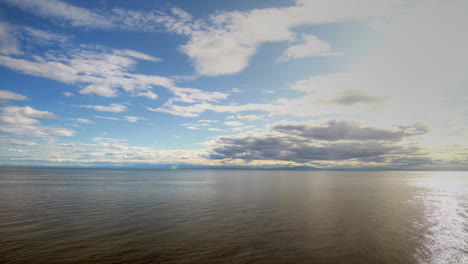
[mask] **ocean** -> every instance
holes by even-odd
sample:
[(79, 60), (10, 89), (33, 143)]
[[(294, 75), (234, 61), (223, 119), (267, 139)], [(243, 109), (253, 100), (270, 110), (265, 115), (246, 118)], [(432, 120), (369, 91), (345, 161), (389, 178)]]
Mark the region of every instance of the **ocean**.
[(97, 169), (38, 168), (1, 168), (0, 173), (0, 264), (22, 263), (66, 264), (71, 263), (266, 263), (442, 263), (468, 263), (468, 172), (309, 171), (267, 170), (215, 170)]

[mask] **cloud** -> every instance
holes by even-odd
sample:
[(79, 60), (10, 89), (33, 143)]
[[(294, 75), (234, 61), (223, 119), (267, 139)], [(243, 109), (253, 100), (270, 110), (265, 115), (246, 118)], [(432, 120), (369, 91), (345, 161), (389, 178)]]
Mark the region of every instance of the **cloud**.
[(117, 139), (105, 137), (95, 137), (91, 139), (92, 141), (99, 142), (109, 142), (113, 143), (118, 142), (125, 142), (129, 140), (123, 139)]
[(87, 124), (93, 124), (94, 122), (92, 120), (80, 118), (74, 118), (70, 119), (80, 123)]
[[(250, 111), (258, 111), (267, 112), (274, 115), (305, 117), (329, 115), (338, 115), (360, 113), (385, 106), (389, 97), (385, 95), (374, 95), (365, 90), (356, 88), (351, 74), (343, 73), (339, 73), (321, 76), (315, 76), (305, 80), (298, 81), (288, 88), (301, 92), (305, 95), (295, 98), (280, 98), (275, 101), (268, 103), (263, 103), (239, 105), (219, 105), (206, 102), (197, 103), (190, 105), (176, 105), (177, 100), (170, 101), (159, 108), (147, 108), (148, 110), (188, 117), (195, 117), (206, 111), (222, 112), (227, 113), (234, 113)], [(345, 112), (343, 107), (346, 107)]]
[(170, 14), (166, 14), (159, 11), (148, 11), (144, 12), (135, 10), (127, 10), (120, 8), (114, 8), (110, 10), (90, 10), (57, 0), (46, 0), (42, 1), (28, 0), (23, 1), (17, 0), (5, 0), (4, 2), (41, 17), (53, 19), (61, 23), (59, 25), (67, 24), (77, 27), (83, 27), (91, 29), (125, 30), (154, 32), (162, 30), (184, 35), (189, 34), (194, 27), (197, 28), (197, 22), (191, 23), (192, 18), (190, 14), (178, 8), (172, 8)]
[(6, 133), (10, 133), (20, 135), (29, 135), (38, 137), (57, 136), (64, 136), (69, 137), (74, 136), (75, 131), (66, 128), (41, 126), (16, 125), (5, 125), (0, 127), (0, 132)]
[(154, 62), (162, 61), (160, 60), (162, 59), (154, 57), (144, 53), (133, 50), (123, 49), (125, 50), (120, 50), (116, 51), (116, 54), (134, 58), (137, 59), (149, 61)]
[(183, 126), (187, 129), (194, 130), (205, 129), (211, 131), (223, 131), (223, 130), (216, 128), (211, 127), (214, 123), (218, 123), (220, 121), (216, 120), (198, 120), (194, 123), (185, 123), (180, 125)]
[(312, 35), (305, 34), (301, 34), (302, 39), (304, 43), (303, 44), (293, 45), (288, 47), (280, 58), (278, 58), (278, 61), (286, 61), (291, 59), (295, 59), (308, 57), (325, 56), (338, 56), (342, 54), (338, 53), (334, 53), (330, 52), (332, 47), (327, 43), (325, 41), (321, 40), (316, 37)]
[(225, 130), (217, 128), (208, 128), (209, 131), (220, 132), (224, 132)]
[[(132, 73), (136, 63), (135, 59), (154, 61), (159, 61), (160, 59), (140, 52), (126, 49), (122, 50), (112, 49), (97, 45), (82, 45), (78, 48), (50, 50), (43, 57), (34, 55), (33, 59), (2, 56), (0, 54), (0, 64), (11, 69), (30, 75), (48, 78), (69, 84), (77, 84), (82, 87), (79, 93), (88, 95), (95, 94), (106, 97), (114, 97), (118, 95), (119, 88), (133, 96), (142, 96), (151, 99), (157, 99), (157, 94), (151, 91), (155, 85), (166, 88), (175, 95), (169, 103), (176, 102), (192, 103), (197, 102), (213, 102), (227, 98), (230, 93), (204, 91), (199, 89), (176, 87), (171, 79), (165, 77)], [(73, 96), (71, 92), (65, 92), (64, 96)]]
[[(176, 115), (188, 117), (196, 117), (201, 113), (207, 110), (206, 107), (212, 109), (212, 110), (218, 107), (209, 103), (212, 102), (217, 102), (221, 100), (226, 99), (229, 95), (229, 93), (215, 92), (204, 91), (198, 89), (173, 87), (168, 90), (173, 92), (175, 96), (167, 102), (161, 107), (157, 108), (153, 108), (147, 107), (148, 110), (155, 112), (161, 112)], [(196, 104), (180, 106), (173, 103), (177, 102), (186, 103), (194, 103)]]
[[(289, 162), (310, 166), (330, 166), (335, 167), (343, 163), (345, 167), (356, 166), (380, 166), (401, 167), (402, 160), (420, 161), (422, 166), (431, 165), (432, 158), (427, 156), (427, 153), (415, 144), (405, 140), (410, 137), (425, 135), (429, 131), (425, 126), (418, 124), (407, 126), (394, 126), (394, 129), (387, 129), (365, 126), (357, 122), (348, 120), (328, 120), (327, 122), (305, 121), (293, 121), (275, 123), (271, 127), (274, 133), (249, 133), (217, 137), (213, 140), (207, 143), (209, 153), (207, 157), (211, 159), (227, 161), (232, 160), (244, 160), (250, 162), (259, 160)], [(412, 164), (417, 167), (414, 161)]]
[(63, 95), (67, 97), (72, 97), (75, 95), (73, 93), (69, 92), (64, 92)]
[(23, 153), (24, 151), (20, 149), (7, 148), (1, 147), (0, 148), (2, 150), (4, 150), (12, 152)]
[(468, 67), (465, 62), (468, 58), (468, 33), (453, 29), (457, 29), (468, 22), (468, 8), (460, 2), (454, 1), (427, 1), (408, 9), (400, 16), (388, 21), (382, 40), (376, 48), (370, 54), (367, 60), (355, 65), (351, 70), (355, 83), (360, 86), (370, 90), (383, 91), (403, 102), (404, 97), (414, 99), (423, 97), (427, 99), (440, 96), (439, 92), (444, 92), (449, 88), (456, 87), (457, 82), (468, 79), (466, 73)]
[[(466, 73), (468, 69), (466, 62), (468, 58), (468, 34), (462, 30), (452, 30), (468, 23), (468, 9), (458, 1), (423, 1), (406, 7), (400, 14), (381, 21), (385, 26), (374, 48), (370, 49), (366, 57), (351, 66), (347, 72), (316, 76), (295, 83), (291, 88), (305, 93), (302, 100), (309, 99), (309, 106), (296, 100), (289, 100), (289, 105), (301, 105), (304, 112), (322, 114), (337, 114), (341, 113), (352, 114), (363, 114), (372, 119), (384, 120), (390, 123), (403, 122), (407, 123), (422, 122), (429, 122), (440, 130), (447, 130), (456, 126), (463, 118), (464, 99), (468, 94), (463, 85), (468, 79)], [(331, 110), (336, 106), (334, 112), (328, 112), (327, 108)], [(315, 109), (314, 104), (319, 104), (320, 108)], [(365, 109), (366, 104), (369, 108)]]
[(34, 43), (41, 44), (49, 45), (50, 44), (63, 44), (67, 42), (72, 37), (66, 35), (58, 34), (42, 30), (41, 30), (26, 26), (16, 26), (15, 29), (16, 29), (16, 33), (22, 38), (30, 38)]
[(29, 100), (29, 98), (25, 96), (19, 94), (4, 90), (0, 90), (0, 103), (4, 103), (9, 101), (10, 100), (22, 101)]
[(81, 107), (93, 109), (97, 111), (106, 112), (122, 112), (126, 110), (127, 108), (126, 106), (119, 104), (112, 104), (108, 106), (96, 105), (82, 105)]
[(8, 136), (0, 136), (0, 141), (1, 145), (6, 146), (15, 147), (24, 147), (37, 146), (38, 144), (31, 139), (29, 138), (12, 138)]
[(203, 120), (199, 120), (196, 122), (203, 123), (217, 123), (220, 121), (218, 120), (211, 120), (201, 119)]
[(331, 99), (322, 101), (322, 103), (327, 104), (349, 105), (362, 104), (379, 105), (383, 105), (385, 101), (390, 98), (387, 96), (375, 96), (369, 95), (366, 91), (357, 89), (350, 89), (346, 90), (342, 90), (337, 92), (336, 96), (332, 97)]
[(369, 157), (377, 157), (383, 155), (392, 153), (399, 150), (399, 147), (393, 146), (385, 143), (373, 142), (352, 142), (322, 143), (318, 144), (313, 141), (290, 136), (266, 135), (247, 135), (245, 136), (228, 136), (218, 137), (213, 145), (217, 145), (211, 149), (212, 153), (208, 157), (212, 159), (233, 159), (256, 160), (279, 160), (301, 162), (308, 162), (316, 160), (344, 160)]
[(243, 126), (244, 124), (240, 122), (236, 121), (228, 121), (224, 122), (225, 125), (230, 126)]
[(175, 97), (168, 103), (177, 102), (189, 103), (202, 102), (214, 102), (225, 99), (229, 96), (229, 93), (215, 92), (210, 92), (197, 89), (190, 88), (186, 88), (172, 87), (170, 90), (174, 93)]
[(63, 136), (73, 136), (75, 132), (67, 128), (40, 126), (40, 121), (34, 118), (43, 118), (47, 119), (56, 118), (56, 115), (50, 112), (37, 110), (28, 106), (23, 107), (13, 106), (8, 106), (0, 108), (0, 132), (21, 135), (28, 135), (40, 137), (44, 137), (52, 135)]
[(91, 139), (92, 143), (86, 143), (52, 140), (45, 138), (36, 140), (39, 144), (22, 148), (16, 147), (15, 148), (23, 151), (22, 155), (13, 158), (7, 161), (14, 164), (34, 164), (39, 161), (43, 164), (53, 165), (64, 164), (83, 166), (91, 166), (105, 161), (108, 165), (123, 165), (144, 163), (147, 164), (170, 164), (190, 161), (196, 163), (200, 162), (201, 158), (200, 151), (186, 150), (155, 150), (149, 147), (136, 147), (127, 145), (127, 140), (101, 137), (96, 137)]
[(14, 124), (23, 125), (33, 125), (39, 123), (39, 121), (32, 118), (57, 118), (53, 113), (45, 111), (40, 111), (32, 108), (28, 106), (23, 107), (13, 106), (7, 106), (0, 109), (1, 113), (0, 118), (0, 123)]
[(94, 116), (95, 118), (104, 119), (118, 121), (122, 120), (120, 118), (108, 117), (98, 116)]
[[(284, 8), (275, 8), (255, 9), (248, 12), (223, 12), (212, 15), (202, 28), (193, 30), (190, 35), (190, 39), (188, 43), (180, 47), (181, 51), (188, 55), (193, 63), (198, 74), (212, 76), (237, 73), (247, 67), (250, 57), (255, 54), (257, 49), (261, 44), (269, 42), (290, 41), (295, 38), (295, 33), (289, 30), (295, 27), (306, 25), (348, 21), (365, 19), (370, 17), (388, 15), (398, 1), (377, 1), (359, 0), (343, 1), (317, 0), (315, 1), (297, 1), (296, 6)], [(300, 47), (292, 48), (291, 55), (310, 55)], [(324, 50), (323, 45), (319, 52)]]
[(131, 72), (136, 64), (134, 58), (150, 60), (155, 60), (156, 58), (136, 51), (111, 49), (103, 46), (82, 45), (78, 48), (60, 49), (51, 50), (46, 53), (44, 57), (35, 55), (32, 60), (28, 58), (16, 58), (0, 55), (0, 64), (11, 69), (27, 74), (35, 76), (43, 77), (69, 84), (77, 84), (83, 87), (79, 93), (86, 94), (95, 94), (107, 97), (113, 97), (117, 96), (117, 89), (119, 88), (126, 92), (137, 94), (143, 93), (147, 96), (154, 97), (149, 90), (156, 86), (160, 86), (168, 88), (173, 86), (172, 80), (159, 76), (135, 74)]
[(362, 126), (357, 122), (345, 120), (330, 120), (322, 124), (314, 126), (302, 124), (286, 123), (275, 124), (271, 127), (276, 131), (290, 135), (295, 135), (304, 138), (314, 139), (328, 141), (351, 140), (367, 141), (372, 140), (394, 141), (398, 141), (406, 137), (422, 135), (428, 132), (428, 127), (418, 124), (410, 126), (399, 126), (397, 130), (389, 130)]
[(136, 123), (143, 118), (140, 117), (130, 116), (124, 116), (124, 119), (129, 122)]
[(84, 26), (94, 28), (108, 28), (112, 27), (112, 23), (104, 17), (98, 14), (92, 12), (84, 8), (77, 7), (62, 1), (54, 0), (44, 0), (40, 1), (30, 0), (5, 0), (5, 2), (18, 7), (24, 10), (43, 17), (47, 17), (69, 21), (72, 26)]
[[(236, 73), (244, 69), (249, 63), (250, 58), (263, 43), (295, 40), (296, 34), (290, 30), (301, 25), (309, 25), (367, 19), (371, 17), (390, 16), (401, 1), (389, 0), (374, 1), (370, 0), (331, 0), (297, 1), (295, 6), (283, 8), (272, 8), (256, 9), (246, 12), (218, 12), (205, 20), (193, 20), (192, 16), (183, 10), (176, 8), (171, 9), (171, 15), (156, 11), (142, 12), (134, 10), (126, 10), (119, 8), (113, 9), (109, 12), (92, 11), (57, 0), (36, 1), (32, 0), (21, 1), (15, 0), (5, 0), (10, 4), (39, 16), (67, 21), (73, 26), (79, 26), (91, 28), (135, 30), (140, 31), (158, 31), (162, 30), (188, 36), (189, 40), (186, 44), (179, 46), (180, 50), (187, 55), (194, 64), (197, 74), (211, 76)], [(326, 48), (323, 43), (309, 36), (303, 36), (307, 47), (314, 46), (315, 54), (320, 51), (324, 55)], [(311, 55), (310, 51), (297, 45), (292, 47), (286, 54), (297, 57)]]
[(141, 120), (145, 119), (146, 118), (131, 116), (125, 116), (122, 118), (108, 117), (98, 116), (94, 116), (95, 118), (111, 120), (116, 121), (126, 121), (134, 123), (136, 123)]
[(21, 54), (20, 48), (20, 44), (16, 37), (15, 38), (14, 33), (10, 25), (6, 23), (0, 22), (0, 54)]
[(363, 104), (379, 106), (383, 105), (385, 101), (390, 98), (387, 96), (369, 94), (368, 90), (359, 88), (360, 83), (356, 83), (353, 75), (348, 73), (337, 73), (333, 74), (312, 77), (308, 79), (298, 81), (291, 86), (290, 89), (302, 92), (315, 98), (315, 102), (319, 104), (349, 105), (348, 106), (359, 104)]
[(136, 93), (136, 96), (145, 97), (149, 98), (150, 99), (154, 100), (158, 98), (158, 95), (150, 91), (146, 91), (148, 92), (142, 92)]
[(265, 116), (263, 115), (237, 115), (234, 117), (241, 120), (250, 121), (254, 121), (262, 119)]

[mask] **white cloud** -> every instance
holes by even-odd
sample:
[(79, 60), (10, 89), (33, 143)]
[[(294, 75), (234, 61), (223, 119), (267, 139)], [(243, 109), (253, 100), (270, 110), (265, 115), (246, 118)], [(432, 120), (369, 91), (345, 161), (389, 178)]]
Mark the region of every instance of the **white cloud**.
[(105, 137), (95, 137), (91, 139), (92, 141), (99, 142), (113, 142), (111, 143), (120, 142), (125, 142), (129, 140), (123, 139), (117, 139)]
[[(349, 115), (372, 111), (387, 106), (388, 95), (378, 93), (372, 94), (364, 89), (356, 89), (359, 85), (351, 81), (353, 77), (351, 74), (340, 73), (323, 76), (313, 77), (309, 79), (296, 82), (289, 88), (306, 93), (305, 95), (295, 98), (280, 98), (270, 103), (263, 103), (239, 105), (217, 105), (207, 102), (196, 103), (191, 105), (176, 105), (171, 101), (158, 108), (147, 108), (148, 110), (153, 111), (188, 117), (195, 117), (206, 111), (210, 111), (226, 113), (234, 113), (250, 111), (258, 111), (267, 112), (274, 115), (281, 115), (301, 117), (306, 117), (326, 115)], [(254, 118), (255, 117), (251, 116), (245, 120)]]
[(195, 28), (199, 27), (198, 22), (193, 22), (191, 15), (181, 9), (175, 8), (171, 8), (171, 14), (166, 14), (159, 11), (150, 11), (144, 12), (133, 10), (125, 10), (121, 8), (114, 8), (108, 18), (113, 23), (113, 27), (117, 29), (144, 31), (152, 32), (159, 31), (167, 31), (177, 33), (175, 34), (188, 35)]
[(146, 91), (148, 92), (142, 92), (136, 93), (136, 96), (145, 97), (149, 98), (150, 99), (154, 100), (158, 98), (158, 95), (150, 91)]
[(0, 54), (21, 54), (20, 48), (20, 44), (19, 42), (14, 35), (14, 33), (9, 24), (4, 23), (0, 23)]
[(220, 132), (225, 132), (225, 130), (217, 128), (208, 128), (209, 131)]
[(40, 126), (40, 121), (33, 118), (46, 118), (44, 119), (56, 118), (55, 114), (50, 112), (37, 110), (28, 106), (23, 107), (13, 106), (9, 106), (0, 108), (0, 132), (22, 135), (28, 135), (42, 137), (53, 135), (62, 136), (73, 136), (75, 132), (67, 128)]
[(83, 86), (80, 93), (85, 94), (95, 94), (107, 97), (113, 97), (117, 96), (118, 88), (122, 89), (123, 91), (136, 94), (141, 93), (146, 93), (146, 96), (154, 97), (149, 90), (154, 86), (160, 86), (168, 88), (173, 87), (173, 81), (164, 77), (131, 73), (137, 62), (132, 58), (138, 57), (139, 59), (154, 60), (154, 57), (136, 51), (111, 49), (101, 46), (82, 45), (78, 48), (70, 49), (48, 51), (44, 57), (38, 56), (33, 56), (34, 60), (23, 58), (16, 58), (0, 55), (0, 64), (11, 69), (30, 75), (48, 78), (69, 84), (77, 84)]
[(37, 124), (40, 122), (34, 118), (57, 118), (54, 114), (50, 112), (37, 110), (32, 108), (28, 106), (23, 107), (13, 106), (7, 106), (0, 109), (1, 113), (0, 118), (0, 123), (16, 124), (25, 125), (30, 125)]
[(7, 136), (0, 136), (0, 141), (1, 145), (5, 146), (14, 147), (24, 147), (37, 146), (38, 144), (31, 139), (29, 138), (14, 138)]
[[(148, 110), (156, 112), (163, 112), (181, 116), (192, 117), (198, 116), (198, 114), (205, 111), (204, 106), (209, 107), (213, 106), (208, 102), (217, 102), (221, 100), (226, 99), (230, 93), (214, 92), (205, 91), (197, 89), (189, 88), (172, 87), (168, 89), (173, 92), (175, 96), (163, 105), (163, 107), (156, 108), (146, 107)], [(188, 103), (194, 103), (196, 104), (185, 106), (179, 106), (174, 104), (175, 102)]]
[(177, 96), (170, 101), (189, 103), (200, 102), (204, 102), (208, 101), (209, 102), (218, 101), (224, 99), (226, 99), (229, 95), (228, 93), (216, 92), (210, 92), (197, 89), (189, 88), (185, 88), (173, 87), (169, 89)]
[(263, 115), (236, 115), (238, 116), (234, 116), (238, 119), (248, 121), (253, 121), (262, 119), (265, 116)]
[(216, 120), (208, 120), (202, 119), (204, 120), (199, 120), (196, 122), (203, 123), (217, 123), (220, 121)]
[(232, 128), (231, 130), (234, 131), (243, 131), (247, 130), (252, 131), (259, 131), (263, 129), (256, 129), (256, 126), (254, 125), (243, 126), (245, 125), (241, 126), (237, 126)]
[(4, 150), (12, 152), (23, 153), (24, 151), (20, 149), (8, 148), (0, 147), (1, 150)]
[(162, 107), (156, 108), (151, 108), (147, 107), (148, 110), (156, 112), (161, 112), (170, 114), (175, 115), (187, 117), (196, 117), (200, 114), (206, 111), (210, 110), (215, 112), (236, 113), (234, 112), (249, 111), (259, 110), (262, 111), (269, 111), (278, 107), (274, 105), (251, 104), (243, 105), (216, 105), (204, 102), (190, 105), (184, 105), (166, 104)]
[[(399, 15), (385, 21), (385, 29), (380, 40), (364, 60), (354, 64), (348, 72), (314, 77), (296, 83), (291, 88), (306, 93), (301, 102), (297, 100), (289, 100), (288, 105), (300, 104), (304, 106), (303, 111), (316, 114), (325, 114), (334, 108), (336, 114), (339, 114), (337, 106), (341, 107), (342, 112), (363, 114), (367, 117), (392, 123), (405, 122), (427, 121), (442, 129), (454, 128), (462, 120), (464, 100), (468, 95), (462, 84), (468, 80), (468, 65), (468, 33), (461, 29), (461, 25), (468, 24), (468, 7), (453, 1), (419, 2), (407, 9)], [(322, 105), (319, 108), (304, 105), (306, 98), (311, 102)], [(373, 108), (366, 111), (365, 104)], [(347, 110), (343, 111), (345, 105)]]
[(332, 74), (320, 76), (315, 76), (305, 80), (298, 81), (291, 86), (290, 89), (300, 91), (306, 93), (307, 97), (311, 97), (315, 98), (314, 102), (317, 104), (334, 105), (345, 105), (368, 104), (378, 106), (383, 104), (388, 98), (388, 96), (369, 94), (369, 90), (363, 88), (361, 83), (357, 82), (352, 74), (346, 73), (338, 73), (336, 74)]
[(194, 123), (185, 123), (180, 125), (183, 126), (187, 129), (193, 130), (206, 129), (210, 131), (222, 131), (215, 128), (210, 127), (214, 124), (220, 122), (217, 120), (198, 120)]
[(145, 12), (133, 10), (125, 10), (121, 8), (116, 8), (109, 10), (90, 10), (83, 8), (58, 0), (46, 0), (42, 1), (28, 0), (5, 0), (4, 2), (22, 9), (35, 15), (56, 20), (61, 22), (63, 21), (67, 22), (72, 26), (99, 29), (115, 29), (139, 31), (147, 31), (151, 32), (164, 30), (185, 35), (189, 34), (193, 28), (197, 28), (198, 22), (191, 22), (192, 18), (190, 14), (178, 8), (172, 8), (170, 14), (165, 14), (159, 11), (147, 11)]
[(230, 126), (243, 126), (244, 124), (240, 122), (236, 121), (228, 121), (224, 122), (225, 125)]
[(468, 40), (468, 33), (460, 28), (468, 22), (468, 8), (453, 1), (436, 1), (432, 2), (425, 2), (410, 9), (396, 19), (389, 21), (383, 40), (366, 61), (355, 66), (351, 72), (357, 82), (368, 89), (385, 92), (398, 97), (402, 103), (405, 97), (409, 99), (436, 97), (440, 96), (440, 92), (445, 92), (458, 84), (461, 80), (467, 80)]
[[(334, 0), (316, 0), (314, 1), (298, 1), (296, 6), (285, 8), (273, 8), (257, 9), (246, 12), (226, 12), (218, 13), (210, 17), (206, 26), (192, 32), (188, 43), (180, 47), (181, 51), (188, 55), (194, 64), (197, 74), (211, 76), (236, 73), (247, 67), (250, 58), (262, 43), (293, 40), (296, 36), (290, 29), (302, 25), (330, 23), (364, 19), (376, 16), (389, 15), (399, 1), (350, 0), (346, 1)], [(297, 54), (302, 48), (294, 48), (293, 56)], [(322, 44), (321, 52), (324, 49)]]
[(283, 8), (275, 8), (255, 9), (248, 12), (219, 12), (211, 16), (206, 20), (193, 20), (192, 16), (183, 10), (176, 8), (171, 9), (172, 14), (165, 14), (156, 11), (142, 12), (133, 10), (113, 9), (109, 12), (101, 14), (60, 1), (56, 0), (35, 1), (31, 0), (20, 1), (16, 0), (6, 0), (11, 4), (37, 15), (65, 20), (76, 26), (82, 26), (92, 28), (108, 28), (147, 31), (154, 31), (163, 30), (190, 37), (185, 45), (179, 47), (193, 62), (198, 74), (211, 76), (236, 73), (247, 67), (250, 58), (261, 44), (269, 42), (288, 41), (295, 39), (296, 35), (291, 29), (303, 25), (330, 23), (366, 19), (372, 17), (389, 16), (402, 0), (302, 0), (297, 1), (295, 6)]
[(66, 142), (54, 140), (41, 139), (40, 144), (28, 147), (27, 151), (18, 147), (19, 150), (23, 150), (22, 155), (8, 161), (15, 164), (23, 162), (31, 164), (36, 161), (42, 164), (76, 164), (88, 166), (99, 163), (105, 163), (119, 165), (137, 164), (141, 163), (146, 164), (160, 164), (187, 163), (187, 161), (195, 163), (193, 164), (207, 162), (202, 156), (205, 151), (181, 150), (156, 150), (150, 147), (138, 147), (127, 145), (126, 140), (102, 137), (96, 137), (91, 139), (92, 143)]
[(0, 90), (0, 103), (2, 103), (6, 102), (10, 100), (22, 101), (29, 100), (29, 98), (25, 96), (15, 93), (5, 90)]
[(120, 118), (108, 117), (98, 116), (94, 116), (95, 118), (104, 119), (118, 121), (122, 120)]
[(305, 34), (301, 34), (304, 43), (302, 44), (295, 45), (288, 47), (283, 54), (278, 60), (281, 61), (286, 61), (291, 59), (295, 59), (307, 57), (324, 56), (338, 56), (342, 54), (338, 53), (332, 53), (330, 45), (324, 41), (319, 39), (312, 35)]
[(136, 123), (141, 120), (143, 120), (146, 118), (131, 116), (125, 116), (122, 118), (108, 117), (98, 116), (94, 116), (95, 118), (111, 120), (116, 121), (126, 121), (134, 123)]
[(26, 26), (17, 26), (16, 29), (20, 36), (24, 38), (27, 37), (32, 38), (35, 43), (44, 44), (62, 44), (68, 41), (71, 38), (68, 36), (54, 33), (42, 30), (41, 30)]
[(80, 118), (74, 118), (70, 120), (73, 120), (80, 123), (87, 124), (93, 124), (94, 122), (92, 120)]
[(126, 106), (119, 104), (112, 104), (108, 106), (96, 105), (82, 105), (81, 107), (93, 109), (97, 111), (106, 112), (122, 112), (126, 110), (127, 108)]
[(125, 56), (132, 57), (137, 59), (150, 61), (155, 62), (161, 61), (161, 59), (159, 58), (154, 57), (144, 53), (132, 50), (124, 49), (126, 50), (118, 50), (116, 53), (116, 54)]
[(75, 95), (74, 94), (70, 92), (64, 92), (63, 95), (67, 97), (71, 97)]
[(143, 118), (140, 117), (130, 116), (124, 116), (124, 119), (129, 122), (136, 123)]
[(92, 12), (84, 8), (77, 7), (59, 0), (43, 0), (39, 1), (31, 0), (5, 0), (5, 2), (14, 5), (32, 13), (42, 16), (59, 19), (65, 19), (75, 26), (84, 26), (96, 28), (108, 28), (112, 26), (112, 24), (109, 20), (102, 16)]

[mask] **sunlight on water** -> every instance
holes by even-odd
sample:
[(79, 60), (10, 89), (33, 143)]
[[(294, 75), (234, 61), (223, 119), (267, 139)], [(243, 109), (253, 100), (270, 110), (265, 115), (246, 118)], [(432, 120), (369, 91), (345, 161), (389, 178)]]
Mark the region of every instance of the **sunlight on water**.
[(418, 228), (425, 230), (423, 245), (417, 252), (416, 258), (422, 263), (458, 263), (463, 264), (468, 263), (468, 183), (466, 172), (432, 172), (421, 178), (411, 179), (410, 184), (424, 190), (421, 194), (415, 197), (415, 200), (421, 203), (424, 207), (425, 222), (421, 223), (417, 223)]

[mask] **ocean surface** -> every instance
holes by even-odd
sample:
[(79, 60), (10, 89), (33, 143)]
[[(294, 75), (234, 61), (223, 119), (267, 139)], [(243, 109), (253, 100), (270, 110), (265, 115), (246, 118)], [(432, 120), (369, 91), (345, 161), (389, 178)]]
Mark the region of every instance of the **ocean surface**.
[(2, 168), (0, 172), (0, 263), (42, 263), (46, 264), (91, 263), (297, 263), (468, 263), (468, 172), (291, 171), (257, 170), (174, 170), (112, 169), (38, 169)]

